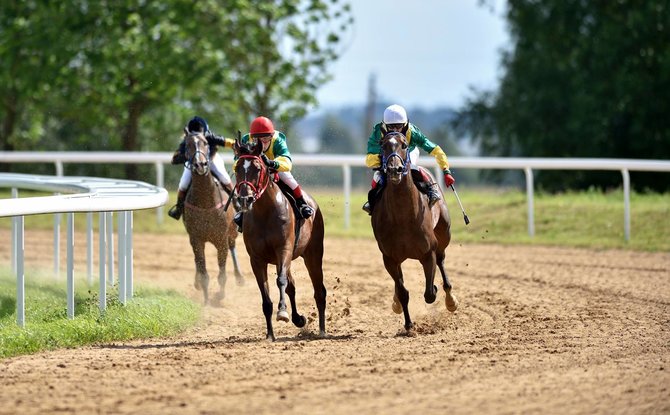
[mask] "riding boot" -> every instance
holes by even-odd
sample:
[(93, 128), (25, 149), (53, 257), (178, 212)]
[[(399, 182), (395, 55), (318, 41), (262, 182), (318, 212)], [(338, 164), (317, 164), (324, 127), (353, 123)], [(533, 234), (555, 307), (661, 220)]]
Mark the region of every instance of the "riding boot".
[(237, 225), (237, 229), (239, 233), (242, 233), (243, 219), (243, 213), (238, 211), (234, 216), (233, 219), (234, 223)]
[(431, 207), (442, 198), (441, 197), (438, 187), (437, 183), (433, 182), (428, 175), (421, 170), (416, 170), (412, 169), (412, 178), (419, 191), (427, 195), (429, 200), (429, 206)]
[(362, 207), (362, 209), (370, 215), (372, 214), (372, 211), (382, 189), (383, 188), (381, 184), (377, 183), (368, 193), (368, 199)]
[(177, 197), (177, 202), (168, 212), (168, 216), (169, 216), (176, 220), (179, 220), (184, 210), (184, 204), (186, 195), (186, 191), (179, 190)]
[(310, 206), (306, 202), (303, 197), (301, 197), (296, 199), (297, 206), (300, 213), (303, 219), (306, 219), (310, 217), (314, 214), (314, 209)]

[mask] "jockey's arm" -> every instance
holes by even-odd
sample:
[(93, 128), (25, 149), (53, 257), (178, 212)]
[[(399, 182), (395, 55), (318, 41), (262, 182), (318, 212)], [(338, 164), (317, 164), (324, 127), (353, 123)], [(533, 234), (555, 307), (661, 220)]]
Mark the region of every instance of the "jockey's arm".
[(183, 139), (178, 148), (174, 153), (172, 157), (171, 164), (176, 165), (183, 164), (186, 162), (185, 151), (185, 140), (184, 142)]
[(206, 136), (208, 143), (210, 146), (215, 145), (223, 147), (226, 147), (233, 148), (234, 142), (236, 142), (232, 139), (221, 136), (211, 133)]
[(374, 169), (381, 167), (381, 148), (380, 144), (381, 136), (381, 128), (380, 124), (375, 125), (367, 143), (367, 153), (365, 162), (367, 167)]

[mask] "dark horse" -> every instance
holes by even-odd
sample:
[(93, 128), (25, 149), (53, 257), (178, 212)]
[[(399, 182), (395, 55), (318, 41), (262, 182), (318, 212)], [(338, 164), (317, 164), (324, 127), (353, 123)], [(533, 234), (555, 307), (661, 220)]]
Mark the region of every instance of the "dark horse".
[(275, 341), (272, 323), (273, 305), (269, 291), (267, 265), (273, 263), (276, 267), (279, 298), (277, 321), (289, 321), (285, 296), (288, 294), (292, 310), (291, 319), (296, 327), (305, 327), (306, 318), (298, 313), (295, 296), (296, 292), (294, 279), (291, 273), (291, 261), (302, 256), (312, 282), (319, 319), (319, 333), (321, 337), (325, 336), (326, 289), (323, 283), (322, 261), (323, 257), (324, 223), (321, 211), (315, 201), (303, 191), (304, 198), (315, 211), (314, 215), (308, 219), (302, 219), (296, 216), (290, 201), (282, 192), (260, 156), (262, 152), (262, 143), (258, 141), (250, 144), (243, 144), (238, 140), (233, 147), (238, 158), (235, 168), (236, 184), (235, 190), (240, 209), (244, 213), (243, 230), (244, 241), (262, 298), (262, 308), (266, 320), (267, 330), (266, 338)]
[(203, 291), (204, 303), (208, 303), (208, 292), (209, 276), (206, 268), (205, 251), (205, 243), (210, 242), (216, 247), (219, 270), (218, 278), (219, 290), (214, 300), (218, 302), (225, 297), (226, 271), (226, 264), (228, 249), (232, 256), (235, 274), (238, 285), (243, 285), (244, 279), (239, 268), (235, 246), (237, 231), (232, 223), (233, 209), (224, 210), (224, 205), (227, 200), (221, 184), (216, 180), (210, 170), (209, 149), (208, 143), (204, 135), (199, 132), (190, 133), (185, 130), (186, 156), (186, 166), (192, 171), (192, 181), (185, 200), (183, 220), (195, 258), (196, 271), (194, 284), (196, 289)]
[(386, 181), (386, 185), (372, 213), (372, 226), (386, 269), (395, 282), (395, 291), (393, 305), (394, 313), (404, 313), (406, 331), (413, 327), (408, 311), (409, 293), (404, 284), (401, 264), (407, 259), (418, 259), (423, 267), (425, 278), (424, 300), (430, 304), (436, 300), (437, 287), (433, 284), (436, 266), (440, 271), (446, 296), (446, 308), (453, 313), (457, 307), (457, 301), (451, 293), (452, 288), (444, 268), (445, 251), (451, 239), (450, 227), (451, 223), (447, 208), (442, 200), (430, 207), (426, 196), (420, 193), (410, 176), (410, 161), (406, 137), (400, 132), (390, 132), (384, 136), (381, 143), (382, 173)]

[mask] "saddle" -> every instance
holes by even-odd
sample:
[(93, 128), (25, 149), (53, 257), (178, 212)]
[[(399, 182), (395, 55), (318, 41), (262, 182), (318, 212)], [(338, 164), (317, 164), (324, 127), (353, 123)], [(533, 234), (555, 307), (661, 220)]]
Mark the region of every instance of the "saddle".
[[(370, 190), (368, 194), (368, 201), (370, 206), (370, 210), (373, 210), (375, 205), (380, 199), (383, 191), (386, 186), (386, 178), (384, 174), (381, 180), (376, 187)], [(410, 169), (412, 179), (414, 183), (420, 192), (427, 195), (431, 188), (434, 183), (428, 183), (424, 181), (422, 172), (418, 170)], [(423, 167), (419, 167), (419, 169), (424, 169)]]
[(276, 174), (273, 179), (276, 183), (284, 195), (289, 201), (295, 215), (296, 219), (302, 219), (302, 216), (300, 212), (298, 207), (297, 202), (290, 187), (280, 180)]

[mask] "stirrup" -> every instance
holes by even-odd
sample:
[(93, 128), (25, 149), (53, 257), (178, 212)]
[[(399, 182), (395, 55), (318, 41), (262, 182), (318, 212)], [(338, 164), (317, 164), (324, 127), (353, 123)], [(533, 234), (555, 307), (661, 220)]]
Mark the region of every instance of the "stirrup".
[(431, 207), (441, 199), (441, 198), (438, 192), (434, 190), (430, 190), (428, 193), (429, 202), (429, 206)]
[(182, 209), (178, 206), (180, 205), (175, 205), (171, 208), (170, 208), (168, 212), (168, 216), (169, 216), (176, 220), (179, 220), (182, 214)]
[(306, 204), (304, 204), (299, 208), (300, 212), (301, 215), (303, 219), (306, 219), (310, 217), (314, 214), (314, 211), (312, 207)]
[(364, 205), (362, 206), (362, 210), (363, 210), (369, 214), (367, 215), (371, 215), (371, 210), (369, 201), (366, 201)]

